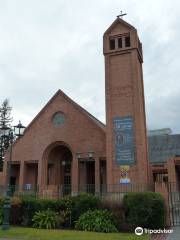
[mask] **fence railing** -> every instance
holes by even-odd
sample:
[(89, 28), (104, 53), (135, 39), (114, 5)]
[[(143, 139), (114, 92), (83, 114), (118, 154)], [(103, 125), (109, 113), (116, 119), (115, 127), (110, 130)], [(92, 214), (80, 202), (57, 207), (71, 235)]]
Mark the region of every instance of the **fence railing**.
[(5, 186), (0, 185), (0, 196), (6, 196), (8, 193), (8, 196), (12, 196), (25, 195), (36, 195), (34, 196), (38, 195), (38, 187), (36, 186), (29, 189), (25, 189), (27, 188), (25, 186), (20, 192), (19, 187), (18, 185), (12, 185), (4, 187)]
[(169, 182), (168, 184), (167, 182), (168, 194), (169, 192), (168, 197), (169, 205), (170, 221), (172, 226), (180, 226), (180, 187), (179, 183), (175, 182)]
[[(70, 184), (62, 185), (53, 185), (47, 186), (43, 189), (38, 187), (39, 186), (30, 186), (24, 185), (23, 189), (20, 190), (18, 186), (12, 186), (12, 185), (8, 187), (9, 194), (10, 196), (29, 195), (36, 197), (40, 197), (45, 196), (60, 198), (64, 196), (71, 195), (78, 195), (82, 193), (85, 193), (95, 195), (102, 197), (117, 199), (121, 199), (126, 193), (131, 192), (153, 191), (154, 189), (153, 185), (138, 184), (134, 184), (130, 183), (132, 184), (123, 184), (109, 185), (81, 184), (79, 186), (75, 186)], [(0, 196), (6, 195), (4, 194), (7, 193), (7, 187), (0, 186)]]

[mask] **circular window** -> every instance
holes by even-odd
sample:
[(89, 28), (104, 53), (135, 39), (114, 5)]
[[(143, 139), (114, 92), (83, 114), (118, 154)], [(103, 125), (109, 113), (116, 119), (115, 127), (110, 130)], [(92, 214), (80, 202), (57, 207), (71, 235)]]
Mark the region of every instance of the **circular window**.
[(63, 125), (64, 125), (65, 121), (65, 117), (64, 113), (60, 112), (56, 112), (58, 113), (55, 113), (52, 120), (55, 127), (59, 127)]

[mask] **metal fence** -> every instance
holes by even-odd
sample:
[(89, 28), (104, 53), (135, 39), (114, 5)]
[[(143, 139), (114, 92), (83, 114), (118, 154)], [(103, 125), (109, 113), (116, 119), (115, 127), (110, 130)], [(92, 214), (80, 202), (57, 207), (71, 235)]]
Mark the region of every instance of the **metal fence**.
[[(40, 197), (52, 198), (52, 196), (55, 198), (60, 198), (64, 196), (71, 195), (78, 195), (82, 193), (85, 193), (99, 196), (100, 197), (115, 200), (121, 200), (126, 193), (131, 192), (133, 192), (154, 191), (154, 186), (152, 185), (138, 184), (128, 184), (106, 185), (84, 184), (76, 187), (76, 186), (69, 184), (65, 184), (67, 185), (59, 185), (52, 189), (47, 187), (47, 188), (43, 190), (41, 188), (40, 190), (38, 186), (29, 186), (28, 188), (26, 184), (23, 189), (23, 190), (20, 191), (18, 186), (9, 186), (8, 190), (10, 194), (8, 195), (12, 196), (29, 195), (29, 196)], [(0, 186), (0, 196), (3, 196), (8, 191), (2, 186)]]
[(168, 190), (169, 206), (170, 217), (170, 221), (172, 226), (180, 226), (180, 185), (178, 183), (174, 183), (170, 182), (172, 183), (167, 183)]
[(12, 186), (5, 187), (1, 185), (0, 186), (0, 197), (5, 196), (8, 194), (8, 196), (12, 196), (10, 197), (14, 196), (27, 195), (38, 196), (38, 191), (37, 187), (31, 189), (27, 189), (25, 188), (21, 191), (19, 191), (19, 186), (15, 185), (10, 185)]

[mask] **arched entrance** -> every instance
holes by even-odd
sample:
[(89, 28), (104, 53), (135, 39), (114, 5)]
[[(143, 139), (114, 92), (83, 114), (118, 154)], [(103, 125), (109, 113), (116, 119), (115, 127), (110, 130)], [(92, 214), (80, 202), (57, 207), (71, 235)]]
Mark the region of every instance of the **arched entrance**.
[(72, 154), (68, 147), (63, 145), (58, 145), (51, 149), (51, 150), (48, 155), (47, 174), (47, 185), (56, 186), (58, 186), (60, 195), (66, 195), (71, 194), (71, 186), (72, 178), (71, 180), (72, 166)]

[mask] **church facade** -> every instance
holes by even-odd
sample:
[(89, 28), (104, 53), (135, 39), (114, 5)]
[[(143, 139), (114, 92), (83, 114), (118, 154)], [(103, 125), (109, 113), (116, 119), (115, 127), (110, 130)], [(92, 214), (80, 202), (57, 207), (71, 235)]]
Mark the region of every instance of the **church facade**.
[[(60, 90), (58, 91), (32, 121), (26, 129), (24, 135), (15, 142), (13, 146), (13, 159), (11, 163), (11, 171), (10, 184), (17, 187), (18, 191), (31, 190), (36, 190), (42, 196), (46, 195), (54, 197), (81, 192), (97, 193), (104, 192), (116, 192), (121, 188), (136, 184), (143, 186), (144, 190), (160, 173), (163, 178), (167, 173), (167, 162), (154, 161), (154, 157), (151, 153), (151, 162), (148, 156), (148, 141), (152, 146), (155, 142), (147, 139), (145, 111), (143, 77), (142, 67), (143, 59), (142, 46), (138, 37), (137, 30), (125, 21), (118, 17), (106, 31), (103, 38), (103, 50), (105, 61), (106, 125), (101, 122), (76, 103)], [(9, 159), (7, 152), (2, 175), (0, 180), (4, 186), (7, 184), (7, 166)], [(175, 169), (174, 160), (171, 156), (171, 173)], [(176, 181), (176, 178), (173, 172), (172, 177), (172, 181)]]

